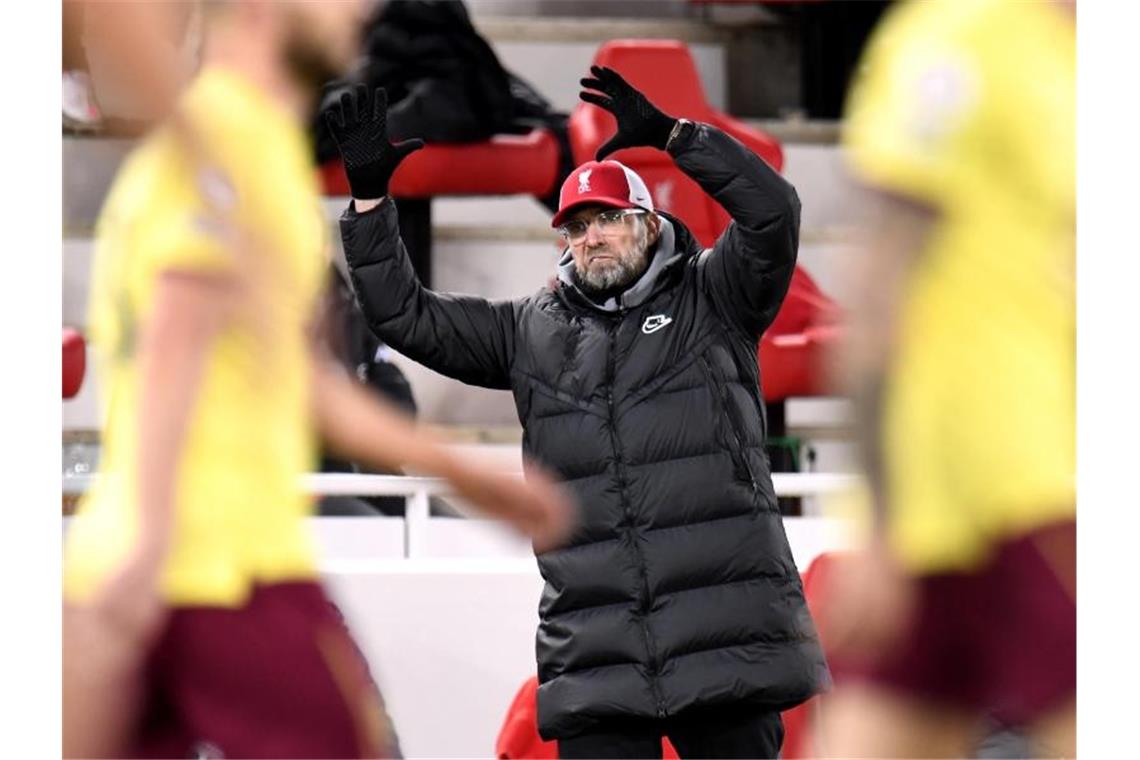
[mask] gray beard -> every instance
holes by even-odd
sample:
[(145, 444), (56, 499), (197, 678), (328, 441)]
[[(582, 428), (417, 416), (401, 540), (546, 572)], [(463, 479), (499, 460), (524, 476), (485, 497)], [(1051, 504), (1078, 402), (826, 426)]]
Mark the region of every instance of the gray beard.
[(648, 246), (647, 237), (643, 232), (636, 238), (632, 249), (619, 257), (615, 262), (604, 267), (589, 268), (576, 266), (575, 271), (579, 285), (595, 293), (623, 289), (633, 284), (646, 270), (648, 262)]
[(623, 288), (633, 284), (645, 269), (645, 257), (643, 252), (641, 256), (623, 258), (605, 267), (595, 267), (591, 270), (576, 267), (576, 272), (579, 283), (589, 290), (597, 292)]

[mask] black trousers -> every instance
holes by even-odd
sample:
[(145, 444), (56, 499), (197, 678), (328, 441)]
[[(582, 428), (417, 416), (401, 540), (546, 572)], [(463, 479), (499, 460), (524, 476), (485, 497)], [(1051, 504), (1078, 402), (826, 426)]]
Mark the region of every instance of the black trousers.
[(684, 716), (656, 721), (631, 721), (572, 737), (558, 740), (559, 756), (564, 759), (609, 758), (646, 758), (657, 760), (662, 758), (662, 737), (667, 736), (681, 758), (777, 758), (785, 734), (779, 712), (760, 712), (735, 708), (703, 710)]

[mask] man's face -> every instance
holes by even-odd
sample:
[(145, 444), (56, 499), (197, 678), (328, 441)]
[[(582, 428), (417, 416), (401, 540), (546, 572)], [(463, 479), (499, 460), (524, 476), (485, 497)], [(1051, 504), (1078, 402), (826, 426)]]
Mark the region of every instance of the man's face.
[(314, 90), (331, 79), (343, 76), (349, 70), (359, 54), (362, 28), (365, 20), (365, 3), (360, 0), (282, 0), (279, 5), (284, 16), (285, 34), (283, 49), (286, 62), (293, 76), (301, 85)]
[(567, 219), (568, 223), (573, 221), (586, 223), (585, 236), (580, 240), (572, 239), (568, 241), (579, 281), (594, 290), (603, 290), (630, 285), (647, 269), (649, 245), (656, 240), (656, 218), (643, 213), (621, 215), (624, 210), (598, 205), (581, 207)]

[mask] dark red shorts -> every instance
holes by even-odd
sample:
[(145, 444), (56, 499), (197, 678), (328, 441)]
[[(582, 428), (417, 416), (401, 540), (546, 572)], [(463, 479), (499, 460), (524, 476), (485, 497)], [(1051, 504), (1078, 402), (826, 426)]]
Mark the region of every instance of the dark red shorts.
[(138, 757), (272, 757), (276, 758), (389, 757), (398, 751), (395, 735), (364, 658), (352, 640), (340, 614), (316, 582), (290, 582), (256, 587), (248, 604), (242, 608), (176, 607), (147, 665), (148, 693), (134, 751)]
[(986, 714), (1005, 726), (1024, 726), (1076, 697), (1075, 522), (1067, 522), (1050, 526), (1002, 543), (989, 563), (975, 573), (928, 575), (919, 580), (918, 606), (909, 631), (891, 651), (873, 663), (831, 662), (837, 685), (848, 679), (865, 679), (938, 705)]

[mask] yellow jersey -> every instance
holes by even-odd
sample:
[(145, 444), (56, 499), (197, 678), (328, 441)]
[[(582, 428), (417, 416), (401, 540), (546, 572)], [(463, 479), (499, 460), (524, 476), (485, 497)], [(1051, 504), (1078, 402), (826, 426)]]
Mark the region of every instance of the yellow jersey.
[(843, 139), (855, 177), (868, 186), (916, 200), (938, 211), (937, 219), (910, 275), (898, 319), (900, 329), (888, 381), (882, 426), (888, 500), (888, 538), (903, 561), (918, 573), (977, 567), (995, 541), (1052, 521), (1075, 516), (1075, 18), (1055, 2), (1006, 0), (927, 0), (895, 8), (871, 39), (849, 100)]
[(328, 238), (307, 139), (293, 115), (237, 74), (215, 69), (202, 72), (185, 94), (175, 116), (131, 153), (117, 176), (98, 221), (88, 326), (105, 404), (102, 458), (98, 483), (83, 499), (68, 534), (65, 552), (65, 596), (77, 602), (89, 597), (128, 554), (138, 530), (137, 478), (140, 378), (134, 343), (151, 307), (158, 276), (165, 271), (226, 273), (244, 288), (240, 313), (210, 344), (176, 473), (172, 547), (161, 577), (161, 592), (172, 605), (241, 606), (254, 583), (314, 577), (315, 552), (303, 518), (310, 513), (311, 500), (299, 490), (299, 476), (315, 466), (317, 449), (310, 415), (307, 334), (328, 266)]

